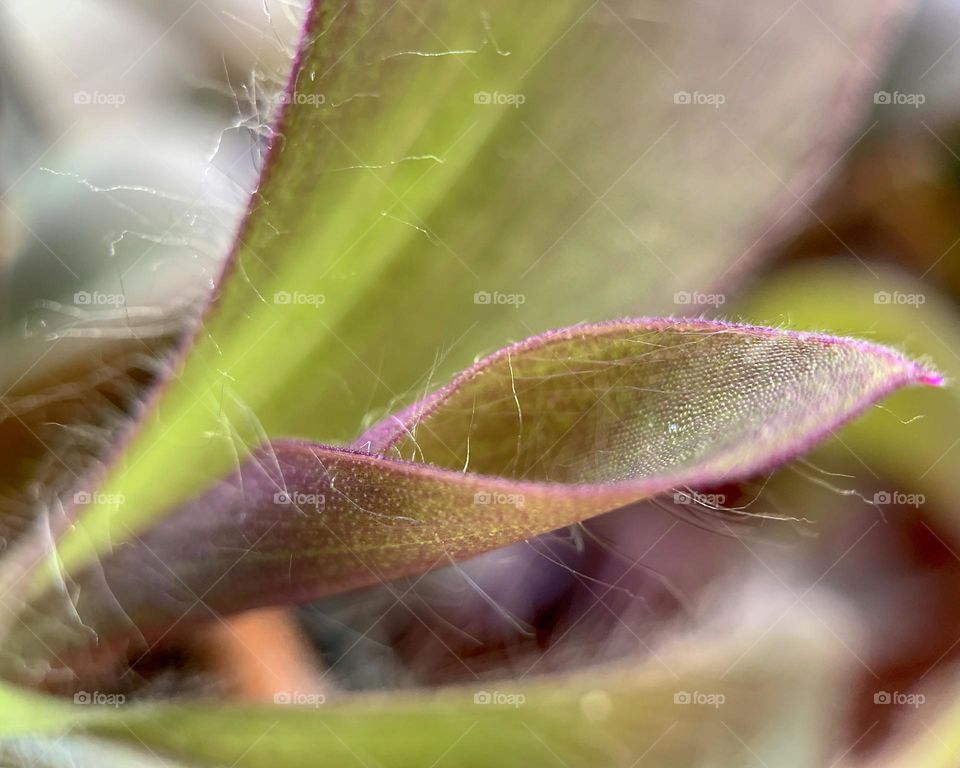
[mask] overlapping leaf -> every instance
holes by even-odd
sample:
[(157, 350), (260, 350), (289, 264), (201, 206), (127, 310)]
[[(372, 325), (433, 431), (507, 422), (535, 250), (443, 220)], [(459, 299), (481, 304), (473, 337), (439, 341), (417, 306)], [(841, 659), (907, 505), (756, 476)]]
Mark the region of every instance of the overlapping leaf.
[(429, 374), (445, 378), (477, 353), (558, 325), (668, 308), (713, 282), (734, 260), (742, 267), (783, 227), (809, 175), (826, 170), (851, 110), (847, 98), (872, 78), (870, 64), (896, 2), (866, 9), (827, 3), (757, 3), (737, 13), (696, 3), (661, 5), (499, 0), (480, 9), (467, 1), (394, 3), (354, 0), (313, 6), (267, 171), (236, 246), (231, 274), (181, 376), (171, 382), (148, 424), (107, 481), (105, 498), (126, 498), (122, 509), (105, 502), (83, 510), (84, 525), (65, 540), (58, 555), (68, 564), (89, 560), (123, 534), (112, 520), (132, 529), (199, 492), (265, 436), (288, 435), (346, 440), (356, 434), (365, 415), (429, 389)]
[[(938, 375), (888, 349), (858, 341), (715, 322), (653, 319), (580, 326), (532, 338), (483, 360), (431, 396), (372, 429), (350, 450), (297, 441), (274, 441), (261, 448), (231, 476), (80, 574), (74, 574), (29, 610), (22, 638), (30, 646), (42, 634), (42, 648), (70, 664), (69, 654), (88, 649), (92, 636), (100, 648), (153, 642), (200, 619), (264, 605), (293, 603), (422, 571), (561, 527), (670, 489), (721, 483), (763, 472), (801, 452), (874, 401), (904, 384), (940, 382)], [(75, 638), (62, 627), (64, 617), (75, 614), (83, 631)]]
[[(842, 91), (835, 74), (842, 61), (867, 77), (870, 65), (836, 37), (871, 48), (887, 14), (816, 3), (758, 7), (748, 18), (681, 2), (660, 18), (620, 3), (496, 2), (482, 13), (466, 3), (358, 1), (313, 7), (267, 173), (235, 250), (231, 273), (184, 369), (157, 401), (148, 422), (51, 564), (56, 579), (39, 582), (3, 650), (21, 663), (100, 648), (151, 642), (210, 614), (308, 598), (417, 571), (539, 533), (670, 488), (737, 478), (772, 468), (901, 384), (938, 382), (936, 375), (880, 347), (818, 336), (697, 322), (641, 321), (577, 327), (506, 349), (462, 375), (453, 384), (367, 433), (352, 450), (269, 438), (280, 434), (347, 439), (366, 415), (449, 374), (476, 352), (559, 324), (663, 308), (706, 286), (737, 255), (752, 259), (763, 214), (782, 212), (803, 189), (790, 189)], [(103, 730), (215, 761), (316, 760), (317, 735), (291, 740), (318, 722), (315, 713), (291, 713), (274, 739), (244, 731), (268, 714), (201, 710), (134, 713)], [(596, 677), (582, 688), (540, 689), (549, 704), (530, 713), (571, 763), (590, 765), (641, 746), (611, 739), (636, 732), (655, 745), (664, 713), (658, 702), (637, 729), (635, 712), (646, 700), (629, 686), (595, 697)], [(339, 733), (323, 741), (341, 763), (373, 727), (391, 730), (382, 744), (393, 764), (420, 765), (465, 719), (447, 691), (424, 721), (423, 700), (377, 715), (381, 704), (331, 714)], [(491, 713), (480, 736), (513, 747), (524, 765), (537, 759), (515, 719)], [(616, 713), (603, 730), (584, 726), (599, 701)], [(490, 760), (484, 750), (466, 754), (464, 766)], [(83, 636), (65, 632), (64, 607)], [(809, 65), (808, 78), (796, 81), (795, 61)], [(669, 747), (694, 753), (686, 734)], [(178, 511), (151, 529), (148, 522), (172, 508)], [(816, 757), (796, 754), (797, 764), (815, 764)], [(712, 204), (690, 206), (705, 191)], [(584, 271), (585, 253), (599, 263)]]

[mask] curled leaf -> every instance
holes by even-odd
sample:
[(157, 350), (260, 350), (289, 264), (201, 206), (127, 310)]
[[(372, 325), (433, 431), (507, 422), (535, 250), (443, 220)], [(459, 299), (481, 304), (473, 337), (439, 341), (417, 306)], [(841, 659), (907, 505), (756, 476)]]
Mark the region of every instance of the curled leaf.
[(95, 504), (82, 509), (83, 526), (66, 532), (57, 551), (68, 566), (90, 562), (112, 544), (110, 519), (119, 516), (135, 531), (201, 492), (266, 436), (292, 435), (340, 443), (354, 438), (367, 412), (386, 413), (391, 402), (411, 403), (431, 370), (444, 379), (466, 366), (475, 354), (553, 327), (635, 313), (697, 310), (696, 291), (710, 291), (755, 260), (807, 207), (803, 199), (847, 146), (846, 136), (875, 80), (871, 77), (901, 10), (901, 0), (862, 6), (815, 0), (788, 6), (755, 1), (732, 10), (711, 4), (514, 0), (490, 0), (480, 8), (468, 0), (422, 0), (400, 4), (349, 1), (311, 4), (262, 177), (232, 251), (231, 266), (188, 356), (101, 485), (106, 497), (124, 495), (124, 507)]
[[(672, 489), (720, 483), (765, 472), (804, 450), (893, 389), (911, 383), (939, 384), (939, 375), (886, 348), (859, 341), (708, 321), (643, 319), (573, 327), (529, 339), (482, 360), (439, 391), (371, 430), (351, 450), (298, 441), (274, 441), (259, 448), (235, 473), (140, 535), (119, 529), (118, 537), (133, 536), (95, 566), (77, 575), (77, 611), (84, 624), (99, 634), (101, 643), (140, 638), (148, 642), (194, 620), (264, 605), (293, 603), (426, 570), (537, 535)], [(43, 603), (33, 616), (58, 614)]]

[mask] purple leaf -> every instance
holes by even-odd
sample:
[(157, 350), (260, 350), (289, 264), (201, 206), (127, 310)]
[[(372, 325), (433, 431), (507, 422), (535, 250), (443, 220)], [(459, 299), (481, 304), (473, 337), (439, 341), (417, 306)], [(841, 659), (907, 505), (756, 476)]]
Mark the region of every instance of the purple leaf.
[[(281, 439), (259, 448), (234, 474), (117, 549), (77, 578), (79, 618), (106, 646), (138, 640), (152, 642), (199, 619), (265, 605), (290, 604), (423, 571), (537, 535), (669, 490), (727, 482), (765, 472), (798, 454), (892, 390), (911, 383), (940, 384), (942, 377), (889, 349), (860, 341), (700, 320), (642, 319), (572, 327), (525, 340), (484, 359), (429, 397), (370, 430), (350, 449)], [(40, 615), (56, 615), (57, 595), (49, 594), (37, 608)]]

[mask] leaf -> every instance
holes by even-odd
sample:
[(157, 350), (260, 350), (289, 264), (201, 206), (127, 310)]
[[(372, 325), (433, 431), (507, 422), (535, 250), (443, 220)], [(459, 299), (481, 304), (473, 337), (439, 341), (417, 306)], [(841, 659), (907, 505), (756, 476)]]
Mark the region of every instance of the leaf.
[(569, 766), (630, 765), (641, 759), (654, 765), (695, 765), (706, 750), (718, 765), (743, 765), (757, 759), (786, 768), (811, 768), (822, 765), (832, 712), (821, 704), (836, 694), (833, 685), (837, 651), (810, 631), (799, 632), (790, 620), (765, 633), (760, 625), (733, 637), (699, 638), (661, 650), (661, 659), (592, 669), (563, 679), (535, 678), (517, 682), (485, 681), (430, 693), (410, 691), (366, 696), (349, 695), (311, 702), (294, 691), (284, 692), (295, 705), (263, 706), (162, 702), (98, 708), (67, 707), (59, 727), (42, 729), (54, 736), (69, 729), (73, 736), (122, 743), (202, 766), (313, 766), (321, 754), (325, 765), (335, 767), (362, 764), (387, 768), (412, 768), (436, 763), (455, 768), (489, 765), (491, 753), (504, 768), (544, 764), (556, 759)]
[[(873, 276), (858, 264), (827, 260), (775, 272), (735, 307), (753, 321), (775, 323), (785, 320), (798, 327), (828, 327), (839, 332), (866, 336), (884, 343), (896, 342), (913, 355), (935, 357), (943, 362), (943, 371), (951, 381), (960, 377), (960, 336), (957, 332), (957, 311), (948, 298), (899, 270), (872, 265)], [(921, 491), (926, 497), (930, 509), (947, 511), (947, 525), (960, 525), (955, 512), (956, 478), (960, 463), (955, 424), (960, 423), (960, 394), (954, 386), (936, 394), (917, 389), (895, 393), (884, 411), (870, 412), (843, 430), (841, 445), (832, 447), (849, 458), (851, 452), (872, 470), (897, 482), (900, 491)], [(905, 442), (903, 421), (916, 418), (908, 427), (913, 438)]]
[[(950, 383), (960, 377), (960, 335), (957, 331), (957, 311), (953, 302), (928, 282), (922, 282), (904, 271), (871, 262), (869, 272), (861, 265), (832, 258), (780, 268), (734, 307), (752, 321), (784, 322), (803, 327), (826, 327), (886, 342), (896, 341), (912, 354), (937, 356)], [(887, 491), (919, 495), (924, 500), (923, 515), (939, 515), (946, 530), (957, 531), (956, 478), (960, 468), (956, 426), (960, 421), (960, 395), (954, 385), (932, 397), (921, 389), (896, 392), (881, 410), (876, 408), (843, 429), (839, 441), (827, 441), (818, 451), (852, 460), (862, 472), (865, 468), (896, 485)], [(956, 685), (951, 686), (948, 671), (940, 686), (939, 696), (947, 703), (932, 717), (926, 713), (911, 718), (903, 717), (893, 743), (887, 745), (867, 764), (879, 768), (918, 766), (943, 767), (957, 764), (957, 724), (960, 717)], [(929, 662), (913, 665), (926, 683)], [(921, 690), (938, 691), (936, 682)], [(907, 575), (915, 581), (922, 576), (912, 573)], [(921, 609), (930, 613), (930, 604)], [(910, 439), (903, 438), (909, 428)]]
[[(24, 631), (12, 630), (29, 648), (42, 636), (42, 650), (55, 649), (59, 662), (72, 666), (65, 646), (149, 644), (200, 619), (265, 605), (294, 603), (423, 571), (537, 535), (672, 489), (724, 483), (767, 471), (803, 451), (876, 400), (904, 384), (939, 384), (939, 375), (885, 348), (859, 341), (709, 321), (641, 319), (580, 326), (545, 334), (505, 349), (480, 362), (428, 398), (368, 432), (352, 450), (294, 441), (274, 441), (257, 451), (239, 471), (116, 550), (29, 609)], [(71, 637), (61, 628), (65, 611), (75, 612), (81, 628)]]
[[(788, 186), (827, 169), (854, 114), (850, 95), (869, 83), (869, 64), (891, 27), (886, 23), (898, 3), (856, 8), (821, 0), (792, 6), (757, 2), (736, 9), (682, 2), (658, 6), (579, 0), (494, 0), (481, 10), (466, 0), (418, 0), (410, 5), (355, 0), (313, 5), (264, 176), (234, 249), (232, 265), (187, 362), (149, 412), (149, 421), (106, 480), (103, 495), (127, 500), (119, 510), (109, 503), (85, 507), (83, 524), (68, 533), (57, 554), (70, 567), (110, 548), (112, 518), (133, 530), (201, 491), (268, 435), (347, 441), (361, 429), (364, 417), (430, 388), (431, 375), (447, 377), (477, 353), (558, 325), (675, 307), (675, 292), (707, 290), (719, 275), (781, 233), (801, 191)], [(682, 103), (687, 92), (712, 97), (712, 103)]]

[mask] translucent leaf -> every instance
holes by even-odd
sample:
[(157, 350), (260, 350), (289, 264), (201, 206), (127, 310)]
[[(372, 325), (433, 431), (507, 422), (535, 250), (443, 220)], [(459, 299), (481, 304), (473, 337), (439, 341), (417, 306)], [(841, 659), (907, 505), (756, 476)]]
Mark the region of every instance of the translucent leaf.
[[(766, 471), (803, 451), (876, 400), (904, 384), (941, 382), (938, 375), (885, 348), (853, 340), (708, 321), (643, 319), (573, 327), (529, 339), (481, 361), (434, 394), (371, 430), (350, 450), (297, 441), (274, 441), (258, 450), (239, 471), (128, 542), (30, 608), (23, 628), (13, 625), (14, 637), (51, 652), (63, 663), (95, 642), (101, 649), (153, 641), (200, 619), (264, 605), (293, 603), (418, 572), (528, 538), (671, 489), (720, 484)], [(63, 618), (75, 613), (81, 629), (74, 638), (62, 629)]]
[[(950, 380), (960, 377), (960, 334), (956, 332), (957, 314), (950, 301), (928, 285), (922, 284), (901, 271), (872, 265), (873, 275), (857, 263), (832, 260), (790, 268), (771, 275), (735, 307), (753, 321), (773, 323), (787, 322), (798, 327), (828, 327), (842, 333), (866, 336), (881, 343), (897, 343), (911, 354), (936, 357)], [(932, 509), (950, 512), (946, 521), (951, 527), (960, 524), (955, 514), (956, 478), (960, 463), (956, 426), (960, 421), (960, 396), (954, 386), (933, 396), (918, 389), (895, 394), (884, 409), (869, 413), (845, 429), (841, 445), (834, 445), (834, 450), (860, 458), (856, 463), (899, 483), (888, 491), (923, 492)], [(906, 428), (913, 437), (908, 442), (901, 439)]]

